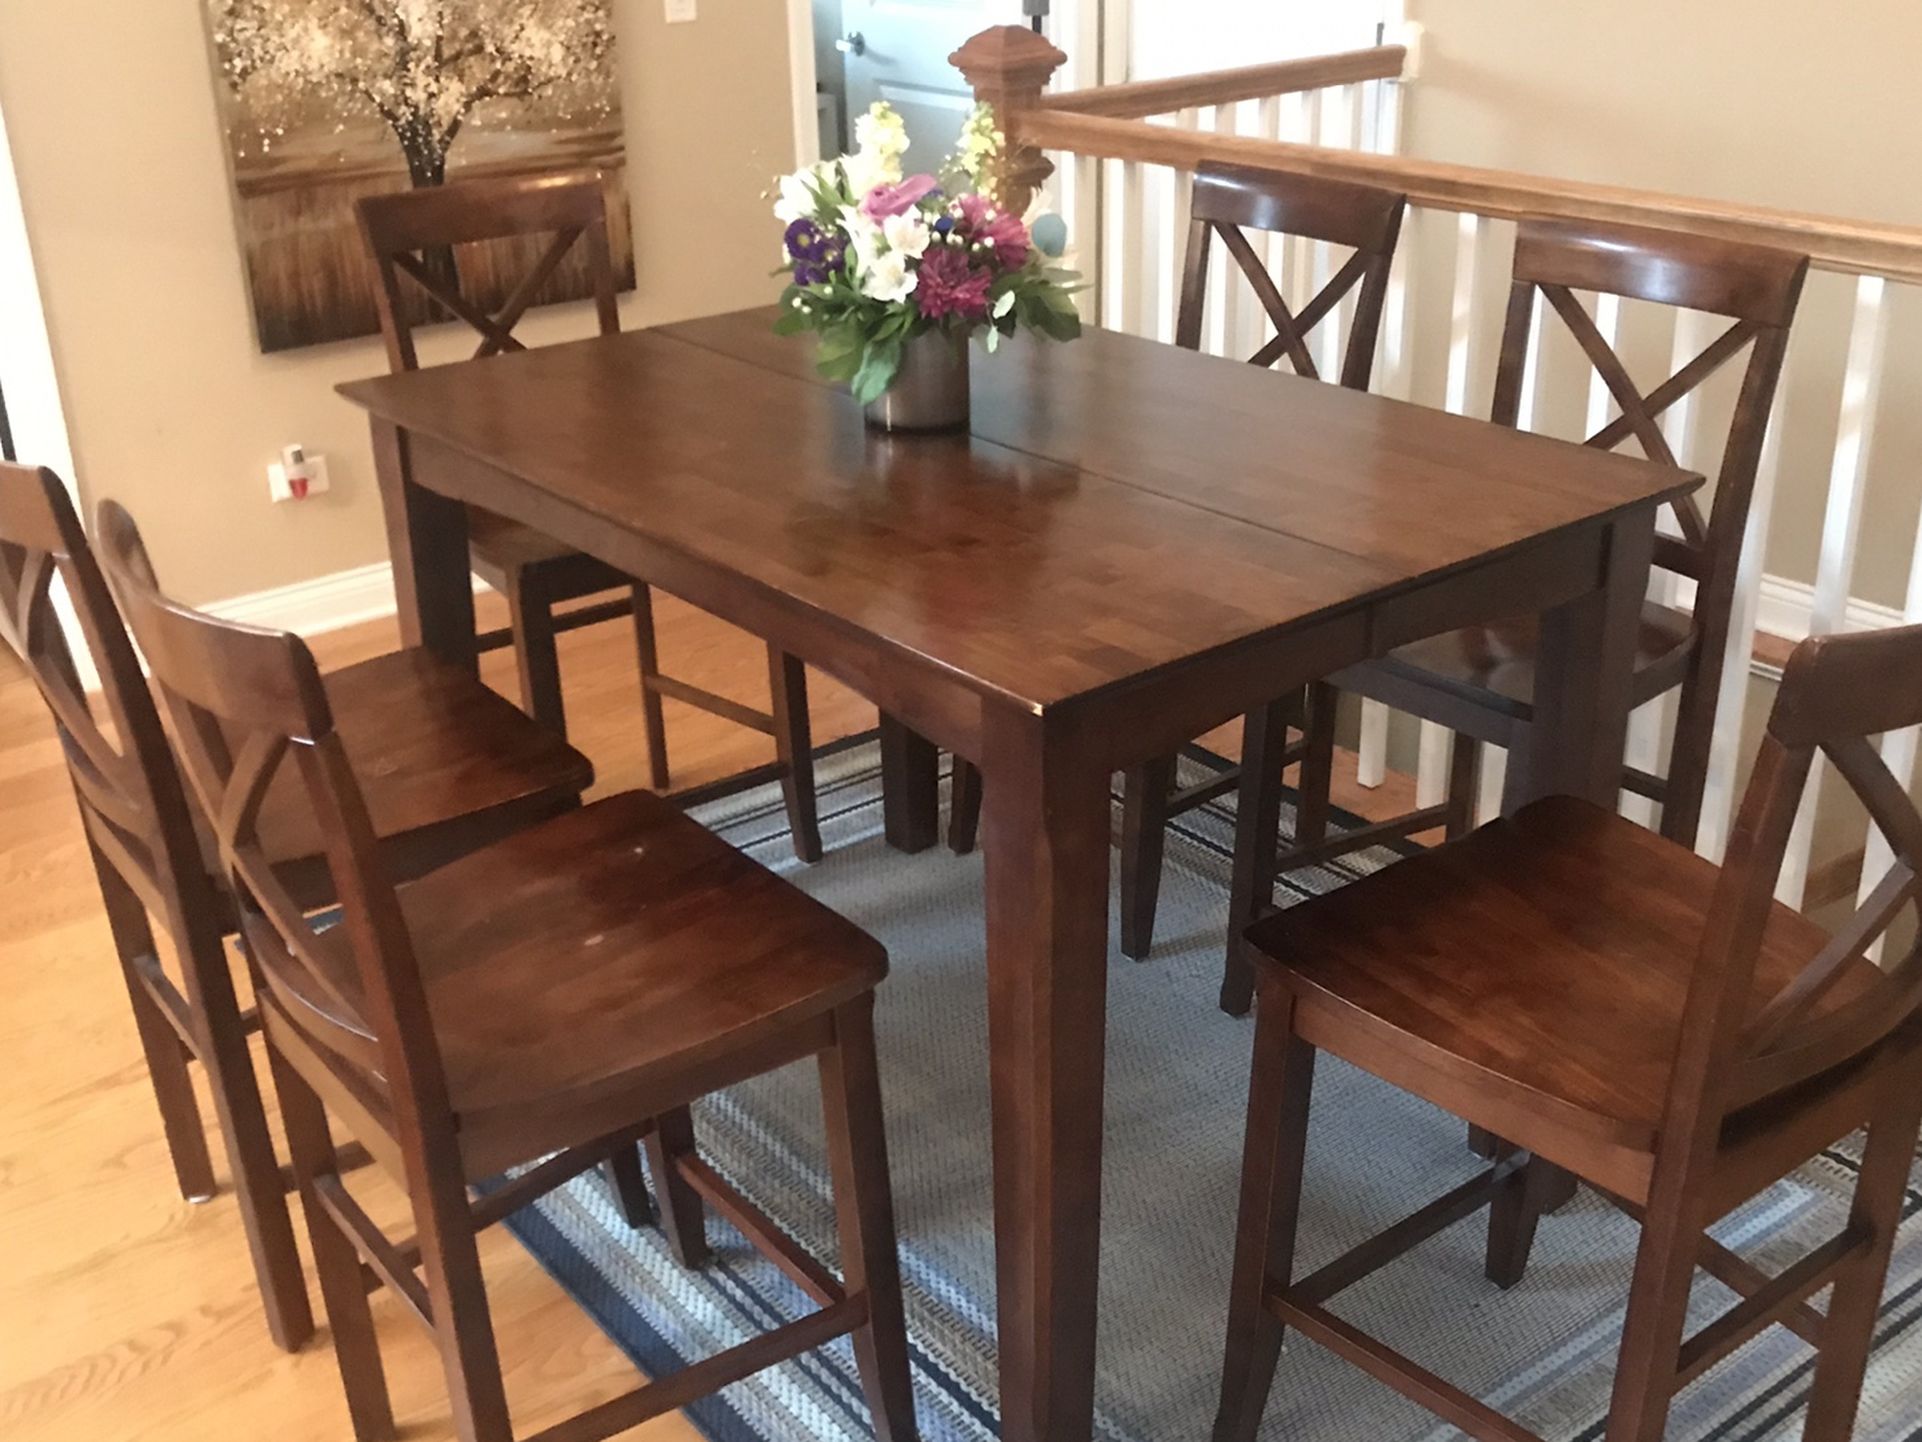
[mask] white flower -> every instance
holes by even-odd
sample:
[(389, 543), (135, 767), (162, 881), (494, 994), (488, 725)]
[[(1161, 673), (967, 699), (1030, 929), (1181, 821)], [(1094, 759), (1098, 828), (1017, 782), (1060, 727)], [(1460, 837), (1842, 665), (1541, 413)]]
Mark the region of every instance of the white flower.
[(841, 226), (849, 237), (850, 245), (855, 257), (857, 271), (866, 270), (882, 252), (886, 244), (884, 232), (879, 225), (855, 206), (850, 205), (841, 207)]
[(910, 145), (904, 121), (885, 101), (877, 101), (855, 121), (855, 140), (859, 151), (892, 168), (892, 180), (900, 179), (902, 158)]
[(915, 290), (919, 276), (908, 269), (908, 257), (898, 252), (889, 252), (878, 257), (866, 268), (861, 280), (862, 294), (888, 304), (903, 301)]
[(822, 162), (780, 178), (778, 185), (778, 199), (774, 209), (775, 217), (785, 225), (799, 219), (813, 217), (818, 205), (818, 192), (827, 178), (826, 169), (828, 163)]
[(902, 177), (898, 160), (891, 165), (884, 156), (866, 151), (861, 151), (841, 158), (847, 177), (850, 192), (858, 197), (864, 196), (877, 185), (897, 183)]
[(930, 228), (918, 213), (911, 211), (887, 217), (882, 223), (881, 228), (889, 250), (913, 258), (921, 258), (933, 237)]

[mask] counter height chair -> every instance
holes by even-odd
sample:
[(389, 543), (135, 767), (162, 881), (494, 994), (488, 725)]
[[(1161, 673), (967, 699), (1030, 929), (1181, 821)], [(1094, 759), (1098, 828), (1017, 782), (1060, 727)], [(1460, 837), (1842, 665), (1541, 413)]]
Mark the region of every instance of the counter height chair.
[[(63, 483), (49, 471), (0, 464), (0, 629), (22, 655), (53, 717), (70, 775), (180, 1190), (191, 1201), (208, 1200), (217, 1189), (190, 1072), (193, 1060), (204, 1066), (272, 1336), (282, 1347), (296, 1349), (312, 1331), (309, 1303), (248, 1046), (257, 1018), (239, 1006), (224, 941), (239, 925), (213, 847), (188, 801), (150, 690)], [(573, 806), (593, 775), (588, 761), (460, 669), (408, 651), (335, 671), (323, 683), (347, 753), (369, 781), (367, 799), (383, 865), (403, 879)], [(310, 910), (332, 901), (322, 855), (326, 842), (304, 798), (287, 777), (260, 798), (261, 848), (289, 893)], [(62, 579), (101, 689), (97, 705), (90, 704), (59, 621), (52, 586)], [(151, 928), (157, 920), (178, 959), (178, 981), (162, 965)], [(647, 1205), (637, 1181), (625, 1199), (631, 1209)]]
[[(1742, 542), (1775, 394), (1808, 261), (1785, 251), (1652, 229), (1579, 221), (1532, 220), (1520, 225), (1491, 418), (1510, 427), (1518, 421), (1537, 294), (1562, 319), (1622, 412), (1585, 443), (1606, 450), (1632, 440), (1654, 461), (1676, 461), (1656, 419), (1745, 350), (1748, 355), (1707, 517), (1690, 496), (1674, 504), (1675, 533), (1657, 535), (1654, 565), (1692, 582), (1695, 597), (1687, 611), (1649, 601), (1644, 608), (1632, 683), (1633, 705), (1677, 691), (1677, 714), (1666, 771), (1660, 777), (1623, 764), (1622, 786), (1661, 804), (1661, 834), (1692, 845), (1700, 812)], [(1479, 741), (1508, 747), (1510, 788), (1524, 781), (1539, 631), (1535, 617), (1525, 617), (1418, 641), (1310, 687), (1298, 826), (1292, 847), (1276, 861), (1264, 838), (1248, 836), (1249, 861), (1267, 881), (1253, 888), (1265, 906), (1275, 874), (1442, 826), (1451, 840), (1473, 826)], [(1448, 727), (1453, 734), (1445, 801), (1344, 835), (1328, 835), (1337, 691), (1347, 690)], [(1574, 292), (1594, 291), (1712, 314), (1732, 323), (1695, 358), (1644, 395)], [(1222, 1004), (1235, 1013), (1247, 1008), (1250, 982), (1237, 971), (1232, 944)], [(1231, 919), (1231, 938), (1252, 918), (1243, 911)]]
[[(477, 359), (525, 349), (514, 329), (571, 252), (583, 250), (602, 335), (620, 330), (608, 232), (604, 177), (594, 171), (457, 182), (441, 187), (365, 197), (356, 205), (362, 236), (378, 274), (377, 306), (392, 371), (412, 371), (419, 366), (414, 337), (416, 317), (445, 311), (481, 335)], [(558, 733), (565, 734), (565, 715), (556, 634), (630, 615), (634, 626), (652, 787), (663, 792), (671, 786), (663, 698), (671, 698), (772, 737), (797, 855), (806, 862), (819, 859), (820, 848), (805, 671), (799, 660), (767, 648), (772, 711), (765, 713), (660, 672), (650, 587), (525, 525), (469, 507), (470, 553), (474, 572), (508, 600), (510, 626), (476, 637), (480, 651), (514, 647), (524, 709)], [(552, 237), (497, 314), (490, 314), (461, 291), (454, 255), (456, 246), (485, 241), (534, 240)], [(564, 611), (557, 606), (616, 591), (623, 595)]]
[[(1541, 1209), (1543, 1158), (1587, 1180), (1642, 1223), (1607, 1428), (1608, 1442), (1657, 1442), (1675, 1393), (1774, 1323), (1798, 1333), (1817, 1350), (1804, 1436), (1838, 1442), (1850, 1435), (1922, 1114), (1922, 943), (1881, 968), (1867, 954), (1902, 913), (1917, 920), (1922, 817), (1869, 738), (1922, 723), (1922, 627), (1806, 640), (1789, 659), (1723, 866), (1587, 802), (1550, 797), (1466, 837), (1259, 921), (1245, 937), (1260, 993), (1230, 1326), (1216, 1442), (1254, 1439), (1286, 1327), (1330, 1348), (1476, 1438), (1520, 1442), (1534, 1435), (1352, 1325), (1329, 1306), (1341, 1290), (1492, 1201), (1486, 1272), (1502, 1286), (1519, 1279)], [(1292, 1266), (1314, 1063), (1328, 1052), (1506, 1139), (1495, 1167), (1304, 1278)], [(1810, 766), (1819, 752), (1848, 783), (1891, 845), (1895, 861), (1852, 919), (1832, 936), (1772, 897)], [(1867, 1142), (1847, 1218), (1833, 1237), (1773, 1276), (1708, 1237), (1710, 1224), (1863, 1126)], [(1732, 1309), (1685, 1337), (1690, 1287), (1699, 1266), (1742, 1296)], [(1809, 1301), (1832, 1286), (1825, 1310)]]
[[(1177, 322), (1176, 344), (1193, 350), (1201, 347), (1212, 246), (1219, 241), (1254, 291), (1276, 332), (1248, 361), (1267, 369), (1285, 360), (1298, 376), (1322, 380), (1308, 342), (1323, 321), (1339, 325), (1339, 307), (1352, 290), (1356, 295), (1337, 383), (1366, 391), (1373, 369), (1388, 280), (1405, 207), (1404, 195), (1346, 182), (1226, 165), (1207, 165), (1198, 170), (1193, 181), (1191, 223)], [(1167, 826), (1174, 818), (1236, 789), (1241, 770), (1193, 747), (1187, 753), (1212, 773), (1191, 786), (1176, 790), (1177, 755), (1158, 759), (1126, 774), (1120, 865), (1120, 946), (1126, 956), (1144, 958), (1152, 946)], [(1250, 231), (1297, 237), (1352, 250), (1319, 293), (1295, 313), (1246, 232)], [(968, 763), (956, 761), (951, 839), (958, 851), (972, 845), (979, 804), (979, 780)], [(1277, 780), (1298, 750), (1270, 758)]]
[[(538, 1436), (582, 1442), (627, 1430), (839, 1336), (851, 1334), (881, 1442), (912, 1442), (915, 1432), (871, 1016), (887, 957), (878, 942), (707, 831), (657, 794), (634, 791), (578, 807), (396, 888), (382, 863), (367, 790), (310, 652), (295, 636), (215, 621), (162, 596), (127, 513), (108, 501), (101, 509), (102, 554), (173, 725), (184, 772), (212, 823), (256, 967), (261, 1017), (354, 1431), (362, 1442), (396, 1436), (362, 1266), (433, 1336), (462, 1442), (509, 1442), (513, 1435), (477, 1247), (477, 1233), (606, 1158), (629, 1153), (700, 1096), (812, 1056), (820, 1066), (845, 1280), (836, 1279), (677, 1139), (655, 1150), (673, 1164), (655, 1179), (672, 1226), (698, 1233), (700, 1196), (709, 1197), (819, 1308), (684, 1370), (599, 1403)], [(318, 823), (342, 921), (320, 931), (285, 887), (262, 838), (263, 802), (284, 775), (297, 785)], [(337, 1123), (407, 1192), (415, 1235), (397, 1239), (376, 1226), (349, 1189), (331, 1135)], [(475, 1196), (474, 1184), (505, 1176), (507, 1183)]]

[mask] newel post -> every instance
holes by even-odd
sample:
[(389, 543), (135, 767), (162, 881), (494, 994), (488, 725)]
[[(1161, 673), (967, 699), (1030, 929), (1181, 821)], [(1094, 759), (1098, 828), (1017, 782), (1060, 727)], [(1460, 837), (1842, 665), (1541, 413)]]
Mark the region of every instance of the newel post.
[(977, 100), (993, 106), (999, 129), (1006, 135), (1008, 148), (996, 175), (995, 195), (1002, 207), (1019, 215), (1026, 211), (1037, 189), (1053, 171), (1053, 164), (1037, 149), (1019, 139), (1022, 115), (1036, 108), (1051, 76), (1068, 59), (1064, 53), (1043, 37), (1022, 26), (1001, 25), (976, 34), (949, 58), (970, 84)]

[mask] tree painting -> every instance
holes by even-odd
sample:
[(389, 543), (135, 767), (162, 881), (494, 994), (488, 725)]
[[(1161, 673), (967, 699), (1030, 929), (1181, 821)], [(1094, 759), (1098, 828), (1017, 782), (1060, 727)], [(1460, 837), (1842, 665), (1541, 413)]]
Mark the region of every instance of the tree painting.
[[(371, 278), (358, 252), (351, 203), (363, 193), (445, 184), (451, 177), (592, 166), (617, 179), (624, 160), (610, 0), (205, 0), (257, 323), (263, 348), (273, 350), (375, 331)], [(462, 287), (484, 302), (496, 271), (502, 292), (513, 288), (513, 247), (497, 246), (499, 254), (461, 257)], [(562, 272), (544, 301), (585, 293), (585, 277)], [(627, 262), (626, 212), (615, 191), (616, 264)]]

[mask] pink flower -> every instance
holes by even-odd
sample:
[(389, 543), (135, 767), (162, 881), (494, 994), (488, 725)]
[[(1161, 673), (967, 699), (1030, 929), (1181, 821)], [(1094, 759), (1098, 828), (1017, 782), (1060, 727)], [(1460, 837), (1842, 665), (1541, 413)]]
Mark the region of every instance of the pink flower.
[(1026, 263), (1030, 252), (1030, 237), (1027, 228), (1017, 216), (997, 209), (987, 197), (970, 193), (959, 198), (962, 223), (971, 242), (985, 240), (992, 244), (997, 263), (1005, 270), (1017, 270)]
[(994, 277), (988, 272), (971, 267), (966, 253), (959, 247), (934, 246), (920, 262), (915, 300), (921, 315), (933, 321), (952, 314), (966, 323), (976, 323), (986, 320), (988, 315), (988, 293)]
[(889, 217), (905, 213), (922, 199), (938, 188), (938, 181), (931, 175), (922, 174), (908, 177), (897, 184), (881, 183), (870, 190), (860, 203), (860, 211), (869, 218), (877, 222)]

